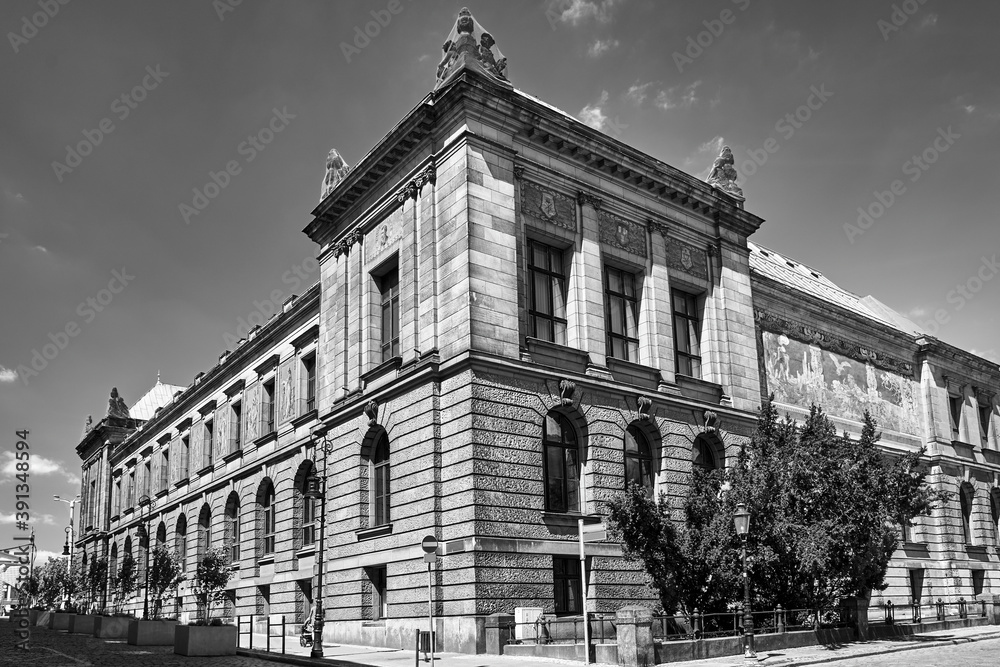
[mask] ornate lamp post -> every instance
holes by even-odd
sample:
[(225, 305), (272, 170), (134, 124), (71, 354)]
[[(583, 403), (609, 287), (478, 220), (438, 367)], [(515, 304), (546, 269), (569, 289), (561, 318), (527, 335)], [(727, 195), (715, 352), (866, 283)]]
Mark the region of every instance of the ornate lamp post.
[(322, 638), (324, 623), (323, 592), (323, 578), (325, 555), (326, 492), (327, 468), (327, 455), (333, 450), (333, 444), (325, 436), (325, 430), (313, 431), (313, 435), (316, 439), (317, 450), (322, 452), (323, 468), (321, 477), (315, 474), (315, 465), (305, 481), (304, 498), (314, 501), (320, 501), (320, 524), (318, 554), (316, 568), (316, 577), (314, 593), (315, 607), (313, 626), (313, 644), (309, 655), (314, 658), (320, 658), (324, 657)]
[[(74, 531), (73, 525), (74, 523), (75, 505), (80, 501), (81, 497), (78, 493), (72, 500), (62, 498), (58, 495), (54, 495), (53, 499), (57, 501), (67, 503), (70, 507), (70, 523), (66, 530), (67, 536), (67, 540), (64, 546), (63, 555), (68, 556), (67, 561), (67, 576), (71, 576), (72, 570), (72, 559), (74, 543), (73, 537)], [(68, 595), (65, 603), (69, 603)]]
[(139, 503), (140, 507), (145, 506), (144, 528), (145, 538), (144, 593), (144, 599), (143, 620), (149, 620), (149, 576), (150, 564), (149, 560), (150, 552), (150, 538), (149, 525), (150, 511), (156, 502), (144, 493), (139, 499)]
[(745, 664), (757, 664), (758, 660), (755, 647), (748, 572), (747, 567), (747, 550), (746, 546), (750, 520), (750, 514), (744, 503), (738, 503), (734, 515), (735, 530), (742, 540), (742, 560), (744, 587), (744, 654)]

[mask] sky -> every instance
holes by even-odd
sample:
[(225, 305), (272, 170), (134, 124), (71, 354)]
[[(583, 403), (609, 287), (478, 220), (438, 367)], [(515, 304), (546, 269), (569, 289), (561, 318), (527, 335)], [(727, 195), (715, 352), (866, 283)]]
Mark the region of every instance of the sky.
[[(327, 151), (336, 147), (351, 166), (431, 90), (444, 41), (462, 4), (436, 1), (204, 0), (6, 0), (0, 7), (0, 313), (0, 548), (13, 544), (17, 430), (27, 429), (31, 458), (30, 513), (42, 559), (61, 550), (69, 507), (51, 497), (78, 493), (80, 462), (75, 453), (87, 415), (103, 418), (112, 386), (132, 405), (157, 381), (186, 386), (244, 334), (249, 322), (316, 280), (315, 247), (302, 232), (319, 197)], [(992, 360), (1000, 360), (996, 222), (1000, 174), (991, 157), (1000, 151), (1000, 86), (994, 51), (1000, 4), (993, 1), (635, 0), (480, 1), (468, 7), (507, 58), (511, 83), (654, 157), (704, 179), (723, 144), (732, 147), (749, 211), (766, 220), (752, 240), (819, 270), (851, 293), (873, 295), (946, 341)]]

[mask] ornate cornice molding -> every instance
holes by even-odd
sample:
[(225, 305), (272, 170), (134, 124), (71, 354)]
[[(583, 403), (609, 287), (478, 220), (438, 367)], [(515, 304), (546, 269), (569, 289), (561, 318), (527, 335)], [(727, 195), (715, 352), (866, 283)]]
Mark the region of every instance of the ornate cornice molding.
[(577, 196), (577, 201), (579, 205), (589, 204), (593, 208), (598, 211), (601, 210), (604, 201), (598, 196), (582, 191), (578, 191)]

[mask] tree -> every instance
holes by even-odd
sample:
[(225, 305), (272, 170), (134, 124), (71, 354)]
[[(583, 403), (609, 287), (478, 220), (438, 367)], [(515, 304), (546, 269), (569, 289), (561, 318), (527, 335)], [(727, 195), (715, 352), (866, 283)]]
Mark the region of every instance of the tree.
[(119, 570), (113, 581), (113, 588), (115, 592), (115, 613), (121, 613), (126, 601), (136, 589), (137, 579), (137, 571), (135, 561), (130, 552), (126, 552), (122, 557), (119, 566)]
[(86, 592), (88, 611), (92, 613), (97, 607), (100, 595), (107, 579), (108, 569), (108, 559), (105, 557), (97, 557), (90, 562), (87, 570), (83, 574), (82, 589)]
[(65, 584), (67, 577), (65, 561), (51, 557), (37, 570), (38, 586), (38, 599), (45, 608), (55, 608), (65, 595)]
[(198, 564), (193, 589), (199, 607), (204, 610), (204, 620), (207, 622), (211, 620), (211, 608), (213, 603), (224, 601), (224, 590), (232, 574), (224, 549), (210, 549)]
[(185, 578), (182, 573), (181, 566), (174, 552), (159, 544), (153, 551), (149, 574), (149, 582), (150, 594), (153, 599), (153, 619), (159, 619), (162, 610), (164, 599), (174, 596), (178, 586)]

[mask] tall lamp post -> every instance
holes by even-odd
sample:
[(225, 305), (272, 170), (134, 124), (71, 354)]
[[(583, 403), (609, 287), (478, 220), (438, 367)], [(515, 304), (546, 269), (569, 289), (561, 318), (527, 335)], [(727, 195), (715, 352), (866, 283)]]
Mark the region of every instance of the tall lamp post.
[(149, 620), (149, 576), (150, 564), (149, 560), (150, 546), (150, 536), (149, 525), (150, 511), (155, 504), (155, 501), (145, 494), (139, 498), (139, 503), (140, 507), (145, 506), (144, 528), (145, 536), (144, 586), (144, 601), (143, 620)]
[[(70, 506), (70, 520), (68, 528), (66, 529), (67, 539), (63, 554), (67, 556), (67, 577), (71, 576), (72, 572), (72, 560), (74, 544), (74, 524), (75, 506), (82, 496), (77, 495), (71, 500), (62, 498), (58, 495), (53, 495), (54, 501), (64, 502)], [(69, 603), (69, 598), (67, 593), (66, 605)]]
[(744, 658), (745, 664), (757, 664), (758, 660), (755, 648), (753, 621), (750, 596), (749, 579), (747, 567), (747, 538), (750, 520), (750, 514), (744, 503), (738, 503), (734, 515), (735, 530), (740, 537), (742, 545), (742, 571), (744, 583)]
[(315, 607), (313, 626), (313, 643), (310, 654), (311, 658), (320, 658), (324, 657), (322, 638), (324, 623), (323, 592), (323, 578), (325, 555), (326, 492), (327, 480), (327, 455), (333, 450), (333, 443), (326, 439), (326, 430), (319, 430), (312, 432), (316, 440), (317, 452), (322, 451), (323, 468), (321, 477), (315, 474), (315, 465), (305, 481), (304, 498), (314, 501), (320, 501), (320, 524), (318, 554), (316, 566), (316, 577), (314, 593)]

